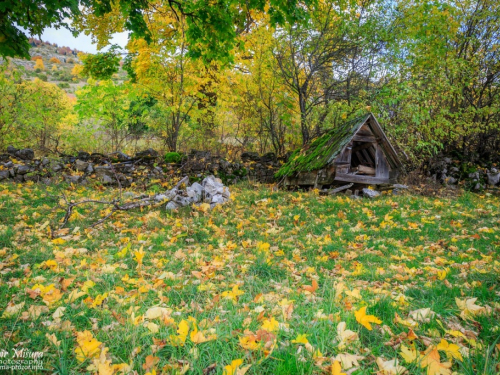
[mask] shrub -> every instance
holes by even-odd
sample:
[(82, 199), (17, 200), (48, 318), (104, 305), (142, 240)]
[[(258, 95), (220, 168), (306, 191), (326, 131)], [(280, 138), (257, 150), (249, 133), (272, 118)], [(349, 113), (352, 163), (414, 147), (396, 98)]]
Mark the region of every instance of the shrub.
[(53, 57), (48, 60), (52, 63), (56, 64), (60, 64), (61, 62), (58, 58), (54, 57)]
[(46, 74), (40, 74), (39, 73), (38, 78), (41, 80), (45, 82), (49, 81), (48, 80), (48, 78)]
[(65, 82), (62, 82), (57, 85), (57, 86), (63, 89), (68, 88), (70, 87), (69, 83)]
[(164, 159), (166, 163), (176, 163), (180, 162), (181, 158), (181, 156), (179, 153), (175, 152), (169, 152), (165, 154)]

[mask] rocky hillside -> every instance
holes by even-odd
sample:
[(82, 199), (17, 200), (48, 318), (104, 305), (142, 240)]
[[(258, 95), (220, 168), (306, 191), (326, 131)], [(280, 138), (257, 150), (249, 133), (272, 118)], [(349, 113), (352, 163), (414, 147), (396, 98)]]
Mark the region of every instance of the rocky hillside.
[[(64, 46), (59, 46), (55, 43), (45, 42), (35, 39), (29, 39), (32, 46), (30, 50), (31, 60), (15, 58), (11, 61), (17, 66), (24, 67), (24, 79), (32, 80), (36, 78), (56, 84), (70, 95), (74, 95), (77, 88), (85, 84), (86, 80), (72, 73), (75, 66), (81, 64), (78, 55), (81, 51)], [(125, 78), (126, 73), (120, 70), (116, 79), (121, 80)], [(43, 64), (39, 63), (37, 64), (37, 60), (41, 60)]]

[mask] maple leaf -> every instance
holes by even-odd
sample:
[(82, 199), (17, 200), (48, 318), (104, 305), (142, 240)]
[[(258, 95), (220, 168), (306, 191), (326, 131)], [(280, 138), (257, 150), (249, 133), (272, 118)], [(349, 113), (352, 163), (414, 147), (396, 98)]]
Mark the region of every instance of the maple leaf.
[(339, 361), (334, 361), (331, 366), (331, 370), (330, 374), (333, 375), (346, 375), (345, 373), (341, 372), (342, 369), (340, 364)]
[(243, 336), (239, 338), (239, 343), (244, 349), (251, 350), (257, 350), (261, 346), (259, 342), (257, 342), (257, 339), (255, 335), (251, 335), (247, 336)]
[(223, 375), (237, 375), (237, 370), (242, 364), (243, 363), (243, 359), (235, 359), (237, 360), (232, 360), (231, 364), (225, 366), (224, 369)]
[(358, 361), (364, 359), (364, 357), (363, 356), (346, 353), (340, 353), (342, 354), (338, 354), (335, 358), (336, 361), (339, 361), (344, 369), (347, 370), (351, 369), (353, 367), (358, 367), (359, 365)]
[(239, 290), (239, 286), (237, 285), (235, 285), (230, 291), (226, 291), (222, 293), (222, 297), (225, 298), (233, 300), (233, 302), (237, 302), (238, 297), (243, 294), (244, 294), (244, 291)]
[(306, 337), (307, 337), (307, 334), (301, 334), (297, 335), (296, 339), (295, 339), (291, 341), (292, 343), (301, 344), (308, 344), (309, 342)]
[(366, 315), (366, 311), (367, 307), (363, 305), (359, 310), (355, 312), (355, 317), (358, 323), (359, 323), (365, 327), (369, 330), (373, 330), (370, 323), (380, 324), (383, 322), (382, 321), (373, 315)]
[(46, 333), (45, 337), (49, 340), (48, 341), (57, 347), (59, 347), (61, 342), (61, 341), (56, 339), (58, 338), (54, 335), (56, 334), (50, 334)]
[(463, 359), (462, 355), (459, 350), (461, 348), (457, 345), (452, 343), (448, 343), (446, 339), (441, 339), (441, 341), (436, 347), (437, 350), (440, 350), (445, 352), (448, 357), (452, 357), (461, 361), (463, 361)]
[(407, 372), (406, 368), (398, 364), (398, 359), (386, 360), (380, 357), (378, 357), (376, 361), (380, 371), (379, 370), (378, 374), (385, 375), (401, 375)]
[(145, 255), (145, 252), (143, 251), (143, 247), (142, 245), (138, 251), (134, 251), (134, 260), (138, 263), (138, 267), (140, 265), (142, 265), (143, 259)]
[(153, 307), (148, 309), (144, 315), (144, 318), (146, 319), (155, 320), (153, 319), (163, 318), (170, 315), (172, 312), (172, 310), (168, 308), (160, 307)]
[(409, 348), (403, 344), (401, 346), (401, 350), (400, 355), (402, 356), (406, 363), (411, 363), (417, 360), (420, 356), (418, 352), (415, 348)]
[(462, 310), (460, 316), (465, 320), (470, 319), (474, 316), (485, 312), (485, 308), (481, 306), (475, 304), (477, 298), (468, 298), (463, 300), (458, 298), (455, 298), (456, 302), (457, 305), (460, 310)]
[(2, 315), (2, 318), (8, 318), (13, 316), (19, 313), (22, 308), (24, 307), (25, 303), (26, 302), (22, 302), (18, 304), (9, 303), (7, 307), (4, 311)]
[(262, 329), (269, 332), (274, 332), (278, 330), (279, 326), (279, 322), (273, 317), (269, 318), (271, 319), (266, 319), (264, 320), (262, 325), (261, 328)]
[(423, 308), (421, 309), (415, 310), (410, 312), (409, 315), (412, 319), (418, 322), (422, 322), (427, 323), (431, 321), (431, 320), (435, 315), (435, 313), (429, 308)]
[(341, 350), (346, 348), (347, 345), (358, 338), (358, 334), (350, 330), (346, 330), (346, 323), (344, 322), (340, 322), (337, 327), (337, 333), (339, 340), (338, 348)]
[(423, 368), (427, 368), (427, 375), (450, 375), (453, 373), (450, 369), (452, 364), (449, 362), (441, 363), (439, 354), (437, 348), (430, 346), (425, 352), (424, 356), (419, 364)]
[(98, 357), (100, 353), (100, 348), (102, 343), (93, 337), (92, 333), (86, 330), (86, 331), (76, 333), (77, 337), (77, 342), (78, 346), (75, 350), (76, 357), (79, 362), (84, 362), (86, 359), (91, 358)]
[(314, 279), (312, 280), (312, 284), (311, 286), (307, 285), (304, 285), (302, 288), (303, 290), (312, 294), (313, 293), (315, 293), (319, 286), (318, 285), (317, 281)]

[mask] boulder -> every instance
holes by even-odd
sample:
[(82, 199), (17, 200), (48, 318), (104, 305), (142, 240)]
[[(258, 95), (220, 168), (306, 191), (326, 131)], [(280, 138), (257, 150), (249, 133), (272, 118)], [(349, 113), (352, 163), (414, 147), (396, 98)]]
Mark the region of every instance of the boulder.
[(29, 148), (25, 148), (27, 149), (23, 149), (16, 152), (15, 155), (17, 157), (24, 160), (33, 160), (35, 155), (33, 150)]
[(10, 174), (8, 170), (0, 170), (0, 181), (5, 180), (3, 179), (8, 179)]
[(193, 202), (197, 203), (201, 201), (203, 196), (203, 192), (204, 192), (203, 186), (196, 182), (190, 186), (186, 188), (186, 190), (188, 197), (192, 198)]
[(254, 152), (250, 152), (246, 151), (241, 154), (241, 160), (244, 162), (254, 161), (255, 162), (260, 161), (260, 158), (258, 153)]
[(11, 155), (15, 156), (16, 152), (17, 152), (20, 150), (16, 148), (11, 145), (7, 147), (7, 153)]
[(17, 169), (17, 174), (24, 175), (32, 171), (32, 168), (30, 166), (24, 165), (19, 165)]
[(265, 154), (259, 160), (263, 163), (269, 163), (276, 162), (277, 160), (276, 154), (272, 152), (269, 152)]
[(77, 157), (78, 160), (87, 161), (88, 161), (91, 155), (87, 152), (82, 151), (78, 152)]
[(151, 148), (136, 153), (135, 157), (138, 158), (154, 158), (158, 157), (158, 152)]
[[(500, 182), (500, 173), (498, 172), (494, 173), (492, 168), (492, 173), (487, 173), (488, 185), (495, 186), (499, 184)], [(495, 170), (496, 172), (496, 169)]]
[(381, 193), (375, 190), (367, 188), (363, 188), (362, 191), (363, 196), (372, 199), (378, 197)]
[(79, 171), (86, 171), (89, 165), (89, 163), (78, 159), (75, 163), (75, 169)]

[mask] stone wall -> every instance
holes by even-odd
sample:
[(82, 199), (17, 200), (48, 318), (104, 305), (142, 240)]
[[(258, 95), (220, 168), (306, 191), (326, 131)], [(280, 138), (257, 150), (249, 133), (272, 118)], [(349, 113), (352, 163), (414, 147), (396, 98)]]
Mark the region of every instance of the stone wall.
[(490, 187), (500, 186), (500, 173), (498, 169), (493, 166), (488, 166), (474, 165), (469, 163), (465, 163), (447, 156), (439, 156), (427, 162), (424, 166), (424, 174), (437, 182), (450, 186), (460, 186), (468, 190), (477, 191), (483, 190)]
[(76, 155), (63, 155), (59, 157), (49, 157), (35, 158), (35, 153), (30, 149), (19, 150), (9, 145), (6, 153), (0, 155), (0, 180), (12, 180), (19, 183), (30, 181), (41, 182), (48, 184), (63, 180), (69, 183), (87, 183), (91, 180), (95, 180), (105, 185), (120, 185), (128, 188), (132, 183), (145, 184), (155, 179), (167, 180), (171, 178), (187, 175), (194, 181), (200, 180), (209, 175), (217, 175), (225, 184), (231, 184), (243, 180), (248, 180), (252, 182), (269, 183), (274, 182), (274, 175), (282, 164), (273, 153), (269, 153), (262, 156), (252, 152), (244, 152), (238, 161), (229, 161), (222, 157), (203, 151), (194, 151), (182, 157), (178, 163), (167, 163), (157, 151), (150, 149), (139, 152), (132, 156), (119, 152), (107, 155), (95, 153), (80, 152)]

